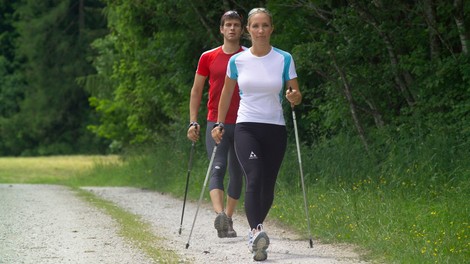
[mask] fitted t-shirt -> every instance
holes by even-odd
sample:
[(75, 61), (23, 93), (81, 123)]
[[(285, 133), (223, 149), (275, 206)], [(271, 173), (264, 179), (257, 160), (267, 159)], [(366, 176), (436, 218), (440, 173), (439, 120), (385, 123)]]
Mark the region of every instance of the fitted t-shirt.
[[(205, 52), (200, 56), (196, 73), (205, 77), (209, 76), (209, 95), (207, 105), (208, 111), (207, 120), (213, 122), (217, 122), (218, 112), (218, 106), (225, 79), (227, 66), (230, 57), (246, 49), (245, 47), (241, 47), (235, 54), (225, 54), (221, 46), (218, 47)], [(234, 124), (236, 120), (240, 97), (238, 91), (238, 86), (237, 86), (231, 100), (225, 123)]]
[(227, 71), (227, 77), (237, 80), (240, 96), (240, 103), (236, 123), (247, 122), (266, 123), (280, 125), (285, 125), (282, 104), (284, 96), (283, 88), (286, 81), (297, 78), (294, 61), (292, 57), (289, 53), (273, 47), (267, 55), (260, 57), (254, 56), (249, 50), (235, 55), (231, 57)]

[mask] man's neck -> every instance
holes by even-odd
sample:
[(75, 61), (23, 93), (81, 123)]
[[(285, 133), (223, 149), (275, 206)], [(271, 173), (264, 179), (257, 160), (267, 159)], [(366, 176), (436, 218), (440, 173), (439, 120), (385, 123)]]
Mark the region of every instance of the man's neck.
[(223, 45), (222, 46), (222, 50), (227, 54), (232, 54), (236, 52), (240, 49), (240, 45), (239, 42), (235, 42), (225, 41)]

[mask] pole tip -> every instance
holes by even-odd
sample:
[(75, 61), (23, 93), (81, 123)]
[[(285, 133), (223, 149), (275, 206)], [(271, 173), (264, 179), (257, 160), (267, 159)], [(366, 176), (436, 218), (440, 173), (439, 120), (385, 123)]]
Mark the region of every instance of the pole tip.
[(190, 248), (189, 247), (189, 243), (186, 244), (186, 249)]
[(311, 238), (309, 242), (310, 242), (310, 248), (313, 248), (313, 240)]

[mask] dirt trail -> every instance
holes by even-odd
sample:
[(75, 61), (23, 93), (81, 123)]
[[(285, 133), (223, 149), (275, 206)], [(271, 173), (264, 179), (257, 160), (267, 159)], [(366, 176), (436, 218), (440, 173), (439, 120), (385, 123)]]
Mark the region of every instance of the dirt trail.
[[(88, 263), (136, 263), (140, 264), (153, 263), (148, 257), (122, 238), (117, 235), (117, 223), (106, 214), (79, 198), (68, 187), (49, 185), (0, 184), (0, 264), (39, 263)], [(236, 238), (218, 238), (212, 223), (215, 216), (207, 202), (201, 206), (190, 242), (190, 247), (186, 249), (186, 245), (196, 209), (197, 203), (187, 201), (182, 235), (178, 235), (181, 213), (182, 201), (160, 193), (132, 188), (84, 187), (84, 189), (112, 202), (131, 213), (138, 215), (145, 221), (151, 224), (153, 231), (157, 236), (165, 238), (165, 246), (179, 254), (181, 263), (254, 263), (247, 247), (247, 235), (248, 229), (245, 217), (239, 211), (234, 217), (234, 227), (238, 234)], [(271, 240), (271, 244), (268, 250), (268, 260), (262, 263), (316, 263), (323, 264), (364, 263), (349, 245), (324, 245), (314, 241), (314, 247), (310, 248), (307, 239), (299, 240), (298, 236), (283, 230), (268, 221), (264, 226)]]
[[(129, 212), (139, 215), (151, 224), (155, 233), (166, 238), (168, 247), (174, 250), (186, 260), (191, 260), (195, 263), (253, 263), (252, 256), (248, 251), (247, 240), (248, 228), (245, 216), (238, 212), (234, 217), (234, 228), (239, 235), (235, 238), (218, 238), (213, 223), (215, 215), (207, 202), (200, 207), (188, 249), (185, 248), (189, 235), (197, 206), (197, 202), (187, 202), (185, 212), (182, 235), (178, 234), (181, 217), (182, 201), (153, 191), (145, 191), (133, 188), (103, 188), (87, 187), (86, 189), (103, 198), (112, 201)], [(262, 263), (316, 263), (321, 264), (364, 263), (350, 246), (340, 245), (327, 245), (314, 241), (314, 247), (310, 249), (308, 240), (304, 239), (300, 240), (298, 236), (267, 222), (264, 227), (271, 240), (271, 244), (268, 250), (268, 260)]]
[(106, 263), (112, 264), (121, 263), (153, 263), (146, 255), (131, 247), (129, 243), (117, 235), (117, 223), (107, 215), (79, 198), (69, 188), (51, 185), (34, 185), (0, 184), (0, 264), (21, 264)]

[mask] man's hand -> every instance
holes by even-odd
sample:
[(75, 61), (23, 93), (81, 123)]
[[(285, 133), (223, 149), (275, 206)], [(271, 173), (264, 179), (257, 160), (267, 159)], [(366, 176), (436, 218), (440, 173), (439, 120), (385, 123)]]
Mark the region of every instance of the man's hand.
[(187, 134), (188, 139), (194, 142), (196, 142), (199, 140), (200, 128), (199, 124), (196, 122), (191, 122), (188, 129)]

